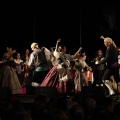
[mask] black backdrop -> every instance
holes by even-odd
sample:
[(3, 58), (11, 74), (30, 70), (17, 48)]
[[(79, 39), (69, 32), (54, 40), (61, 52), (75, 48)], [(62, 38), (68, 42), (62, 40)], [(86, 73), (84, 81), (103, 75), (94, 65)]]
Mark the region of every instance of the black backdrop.
[(58, 38), (61, 38), (63, 44), (66, 44), (68, 52), (72, 54), (77, 51), (81, 45), (83, 49), (89, 57), (91, 57), (95, 55), (96, 50), (101, 48), (105, 50), (107, 48), (105, 48), (102, 40), (99, 39), (100, 35), (108, 36), (113, 38), (113, 39), (119, 47), (120, 45), (119, 41), (120, 37), (119, 35), (120, 33), (120, 23), (119, 4), (117, 3), (107, 4), (108, 5), (103, 4), (99, 4), (98, 2), (94, 3), (85, 1), (85, 2), (77, 0), (78, 1), (72, 2), (74, 1), (65, 2), (67, 3), (60, 1), (55, 2), (51, 2), (45, 1), (44, 3), (42, 2), (38, 2), (34, 1), (30, 2), (21, 1), (13, 2), (4, 2), (1, 4), (1, 8), (0, 15), (1, 13), (0, 26), (0, 56), (2, 57), (3, 53), (6, 52), (6, 48), (7, 46), (11, 46), (15, 49), (22, 54), (24, 54), (25, 47), (30, 49), (30, 46), (33, 41), (38, 42), (40, 46), (45, 46), (49, 48), (54, 47), (56, 42)]

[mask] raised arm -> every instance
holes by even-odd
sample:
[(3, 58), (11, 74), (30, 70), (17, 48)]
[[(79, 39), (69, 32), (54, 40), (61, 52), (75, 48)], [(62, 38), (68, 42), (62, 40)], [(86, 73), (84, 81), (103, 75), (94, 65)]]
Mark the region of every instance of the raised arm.
[(58, 39), (56, 43), (56, 48), (55, 48), (58, 53), (59, 51), (59, 42), (61, 42), (61, 39)]
[(99, 36), (101, 37), (99, 38), (104, 40), (106, 38), (103, 36)]
[(77, 55), (82, 49), (82, 48), (81, 46), (78, 50), (73, 56), (75, 58)]

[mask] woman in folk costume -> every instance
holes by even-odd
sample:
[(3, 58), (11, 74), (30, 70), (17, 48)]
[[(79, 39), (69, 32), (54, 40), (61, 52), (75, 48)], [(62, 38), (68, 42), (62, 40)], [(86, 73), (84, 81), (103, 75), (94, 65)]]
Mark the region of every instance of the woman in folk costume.
[(19, 80), (22, 86), (23, 86), (24, 78), (24, 65), (23, 61), (20, 57), (20, 53), (17, 53), (14, 60), (16, 69), (16, 72)]
[(56, 44), (56, 48), (55, 51), (54, 51), (52, 51), (50, 55), (50, 59), (52, 63), (53, 66), (48, 73), (41, 84), (39, 85), (42, 86), (47, 86), (56, 87), (57, 86), (58, 78), (58, 70), (57, 69), (58, 65), (57, 58), (59, 58), (59, 53), (56, 54), (56, 58), (54, 54), (54, 53), (57, 49), (58, 51), (58, 44), (60, 41), (60, 39), (58, 39)]
[(59, 55), (59, 56), (57, 60), (58, 60), (58, 68), (57, 66), (58, 73), (58, 77), (59, 75), (58, 80), (58, 87), (57, 85), (59, 92), (64, 93), (68, 92), (67, 91), (66, 85), (69, 79), (70, 81), (72, 78), (71, 73), (69, 68), (70, 66), (70, 62), (72, 59), (71, 55), (70, 54), (66, 54), (66, 49), (67, 51), (66, 46), (62, 45), (64, 46), (60, 46), (59, 49), (61, 51), (54, 51), (57, 53), (54, 53)]
[(83, 85), (84, 86), (88, 86), (88, 82), (87, 77), (85, 73), (87, 71), (92, 71), (91, 67), (89, 66), (88, 65), (85, 60), (86, 60), (86, 56), (84, 52), (83, 54), (80, 54), (78, 59), (76, 59), (74, 69), (76, 69), (75, 77), (74, 82), (75, 80), (75, 91), (79, 93), (81, 90)]
[[(72, 64), (71, 66), (71, 62), (73, 62), (75, 58), (76, 58), (78, 53), (80, 52), (82, 48), (80, 47), (76, 53), (74, 55), (66, 54), (66, 46), (62, 45), (64, 46), (60, 46), (60, 57), (58, 59), (58, 63), (60, 66), (58, 67), (59, 75), (59, 86), (60, 88), (63, 87), (65, 91), (70, 92), (74, 91), (75, 90), (74, 83), (74, 79), (75, 69), (74, 71)], [(71, 88), (71, 91), (70, 90)]]
[(66, 47), (64, 46), (59, 49), (59, 45), (58, 45), (61, 40), (62, 39), (58, 39), (56, 44), (56, 48), (54, 52), (53, 53), (54, 63), (53, 67), (49, 72), (45, 78), (40, 86), (53, 86), (57, 87), (58, 91), (61, 93), (65, 93), (66, 91), (66, 81), (69, 81), (67, 80), (72, 79), (71, 73), (69, 69), (68, 69), (70, 65), (70, 61), (73, 57), (74, 59), (74, 56), (67, 54), (66, 53)]
[(7, 51), (8, 52), (4, 53), (3, 57), (2, 61), (3, 59), (2, 67), (1, 65), (0, 72), (0, 86), (3, 87), (8, 87), (10, 89), (11, 93), (12, 94), (16, 94), (20, 93), (20, 92), (22, 88), (22, 87), (19, 81), (18, 77), (16, 73), (14, 60), (12, 56), (15, 52), (16, 54), (16, 50), (12, 50), (12, 49), (11, 47), (7, 47)]
[(29, 75), (28, 66), (27, 64), (29, 60), (30, 54), (30, 50), (26, 48), (25, 51), (25, 55), (24, 53), (21, 57), (21, 60), (23, 60), (24, 66), (24, 72), (25, 82), (27, 83)]

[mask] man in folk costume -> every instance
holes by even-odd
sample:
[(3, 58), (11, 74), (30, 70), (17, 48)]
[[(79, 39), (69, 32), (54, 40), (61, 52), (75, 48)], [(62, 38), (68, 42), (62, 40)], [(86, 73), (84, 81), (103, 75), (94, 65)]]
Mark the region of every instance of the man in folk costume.
[(113, 91), (112, 85), (110, 81), (110, 78), (113, 74), (116, 84), (117, 82), (119, 86), (120, 81), (119, 77), (119, 73), (118, 58), (118, 50), (114, 42), (111, 38), (107, 37), (105, 39), (102, 35), (100, 38), (102, 38), (104, 40), (104, 44), (107, 48), (106, 52), (105, 57), (104, 59), (100, 61), (96, 61), (95, 65), (96, 64), (97, 65), (101, 64), (106, 63), (106, 69), (104, 74), (102, 78), (102, 79), (104, 83), (108, 89), (109, 91), (109, 95), (111, 95), (115, 94), (114, 89)]
[(42, 82), (49, 70), (48, 63), (44, 49), (40, 48), (39, 47), (38, 43), (33, 42), (31, 45), (31, 48), (33, 52), (30, 54), (30, 56), (29, 60), (27, 64), (28, 64), (29, 74), (30, 72), (29, 77), (31, 82), (34, 83), (33, 85), (32, 83), (32, 86), (36, 86), (35, 85), (35, 83), (38, 85), (42, 83)]

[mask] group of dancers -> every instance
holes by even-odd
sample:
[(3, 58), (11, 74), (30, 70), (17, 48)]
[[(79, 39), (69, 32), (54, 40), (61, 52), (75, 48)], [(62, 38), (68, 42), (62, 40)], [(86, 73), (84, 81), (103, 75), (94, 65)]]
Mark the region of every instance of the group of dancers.
[[(94, 67), (89, 65), (86, 61), (86, 53), (81, 53), (82, 47), (79, 48), (77, 52), (73, 55), (68, 54), (66, 53), (67, 49), (65, 45), (60, 45), (61, 39), (58, 39), (56, 43), (55, 50), (49, 50), (48, 48), (44, 47), (39, 47), (39, 43), (33, 42), (30, 47), (32, 51), (29, 57), (25, 63), (24, 61), (24, 66), (27, 66), (27, 73), (26, 78), (27, 83), (26, 86), (28, 93), (31, 87), (49, 86), (50, 87), (56, 87), (59, 92), (62, 93), (80, 93), (82, 89), (83, 86), (89, 86), (89, 81), (97, 86), (104, 86), (104, 85), (108, 88), (109, 92), (109, 96), (110, 95), (116, 94), (110, 82), (111, 76), (113, 76), (115, 81), (118, 86), (120, 85), (119, 72), (118, 54), (119, 55), (118, 49), (114, 42), (111, 38), (102, 36), (99, 38), (103, 39), (104, 45), (105, 45), (107, 49), (106, 50), (105, 56), (103, 56), (102, 50), (98, 50), (98, 54), (93, 61), (94, 61)], [(3, 56), (2, 60), (0, 64), (0, 86), (3, 87), (9, 87), (13, 95), (14, 94), (19, 94), (22, 88), (20, 81), (16, 72), (14, 64), (15, 62), (12, 55), (17, 51), (13, 50), (11, 49), (13, 48), (8, 48), (6, 53)]]

